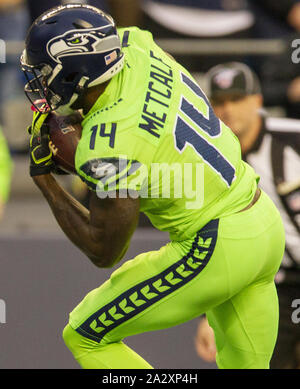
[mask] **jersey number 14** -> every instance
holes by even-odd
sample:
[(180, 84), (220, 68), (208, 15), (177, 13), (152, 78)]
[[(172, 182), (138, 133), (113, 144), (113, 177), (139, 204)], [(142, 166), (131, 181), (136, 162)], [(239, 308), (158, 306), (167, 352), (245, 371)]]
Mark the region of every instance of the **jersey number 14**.
[[(216, 147), (205, 138), (201, 133), (205, 132), (209, 137), (214, 138), (221, 135), (221, 130), (220, 121), (216, 116), (208, 100), (205, 95), (197, 84), (183, 73), (181, 73), (182, 82), (200, 99), (204, 102), (207, 107), (207, 116), (200, 112), (182, 95), (174, 133), (176, 149), (181, 153), (183, 152), (188, 144), (192, 146), (196, 152), (213, 170), (219, 174), (222, 180), (230, 187), (235, 177), (235, 169), (232, 165), (220, 152)], [(188, 122), (184, 120), (184, 115), (192, 121), (195, 126), (191, 126)]]

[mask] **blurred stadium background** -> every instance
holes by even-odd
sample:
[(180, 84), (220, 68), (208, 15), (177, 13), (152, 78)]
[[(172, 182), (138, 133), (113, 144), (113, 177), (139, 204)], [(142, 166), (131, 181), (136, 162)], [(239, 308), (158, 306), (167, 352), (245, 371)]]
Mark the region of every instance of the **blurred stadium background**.
[[(6, 304), (6, 323), (0, 324), (0, 368), (79, 368), (62, 342), (61, 332), (68, 319), (68, 314), (87, 292), (101, 284), (112, 271), (97, 269), (63, 236), (43, 198), (33, 184), (28, 174), (27, 134), (26, 129), (31, 120), (30, 106), (23, 93), (24, 78), (19, 68), (19, 57), (23, 48), (26, 30), (34, 18), (60, 1), (0, 0), (0, 38), (6, 43), (6, 63), (0, 63), (0, 121), (2, 130), (7, 142), (13, 166), (9, 198), (2, 198), (4, 211), (0, 224), (0, 297)], [(256, 71), (261, 81), (266, 109), (276, 116), (300, 117), (300, 67), (291, 60), (291, 42), (300, 35), (300, 0), (261, 1), (249, 0), (154, 0), (95, 0), (88, 2), (112, 13), (119, 26), (136, 25), (150, 30), (160, 45), (193, 73), (205, 91), (205, 79), (202, 75), (212, 66), (228, 60), (237, 60), (246, 63)], [(164, 331), (132, 337), (126, 342), (157, 368), (216, 368), (215, 364), (207, 364), (198, 357), (193, 343), (198, 320)], [(145, 217), (141, 216), (140, 224), (125, 260), (143, 251), (157, 249), (169, 239), (167, 235), (153, 229)], [(85, 200), (84, 188), (71, 177), (62, 177), (61, 181), (77, 198)], [(0, 174), (7, 175), (9, 170), (8, 160), (0, 160)]]

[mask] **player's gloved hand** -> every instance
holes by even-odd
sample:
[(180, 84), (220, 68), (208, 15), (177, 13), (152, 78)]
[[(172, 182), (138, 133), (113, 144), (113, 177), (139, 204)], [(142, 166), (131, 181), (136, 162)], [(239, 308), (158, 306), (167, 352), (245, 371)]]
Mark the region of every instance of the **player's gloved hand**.
[(45, 114), (38, 111), (34, 111), (33, 115), (32, 124), (26, 129), (31, 136), (30, 143), (30, 175), (33, 176), (48, 174), (51, 172), (57, 175), (67, 175), (70, 174), (56, 166), (52, 158), (57, 150), (54, 144), (49, 143), (49, 129), (45, 121), (49, 113), (46, 109), (47, 106), (46, 103), (41, 108), (45, 107)]
[(49, 174), (54, 167), (54, 163), (52, 159), (52, 151), (49, 147), (49, 129), (46, 124), (42, 124), (42, 125), (38, 134), (32, 133), (30, 140), (30, 177), (41, 175)]
[(40, 134), (40, 132), (41, 128), (45, 121), (49, 113), (42, 113), (38, 111), (34, 111), (31, 125), (27, 128), (28, 133), (31, 135), (36, 135)]

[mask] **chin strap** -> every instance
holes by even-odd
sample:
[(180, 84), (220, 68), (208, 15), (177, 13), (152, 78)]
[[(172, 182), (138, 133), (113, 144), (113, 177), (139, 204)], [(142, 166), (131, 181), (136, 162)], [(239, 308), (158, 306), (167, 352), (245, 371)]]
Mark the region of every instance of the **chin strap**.
[(71, 108), (71, 106), (77, 99), (78, 95), (75, 95), (74, 93), (73, 98), (74, 96), (76, 97), (74, 101), (70, 100), (70, 103), (59, 107), (54, 111), (59, 115), (66, 116), (73, 114), (75, 110)]

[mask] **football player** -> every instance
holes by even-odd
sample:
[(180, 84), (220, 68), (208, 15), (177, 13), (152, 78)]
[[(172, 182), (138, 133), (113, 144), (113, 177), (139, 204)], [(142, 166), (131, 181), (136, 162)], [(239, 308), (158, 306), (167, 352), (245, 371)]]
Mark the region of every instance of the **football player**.
[[(63, 334), (65, 342), (82, 368), (112, 369), (151, 368), (150, 364), (123, 343), (127, 336), (177, 325), (210, 311), (209, 319), (217, 340), (217, 363), (220, 368), (268, 368), (277, 336), (278, 306), (274, 277), (279, 267), (284, 252), (284, 232), (280, 214), (268, 196), (258, 188), (259, 177), (250, 166), (242, 161), (239, 141), (215, 115), (208, 100), (189, 72), (156, 45), (150, 33), (134, 27), (117, 30), (111, 16), (92, 6), (68, 5), (51, 9), (36, 20), (29, 30), (21, 63), (28, 80), (25, 90), (36, 111), (32, 127), (30, 174), (48, 202), (61, 228), (73, 243), (99, 268), (113, 267), (123, 258), (137, 224), (140, 211), (144, 212), (157, 229), (169, 232), (170, 242), (159, 250), (143, 253), (119, 267), (104, 284), (91, 291), (71, 313)], [(47, 129), (44, 120), (51, 109), (65, 114), (79, 108), (84, 114), (82, 137), (76, 150), (76, 171), (92, 192), (88, 211), (60, 186), (51, 172), (54, 166), (48, 146)]]
[[(299, 177), (300, 165), (300, 121), (295, 119), (271, 117), (267, 115), (263, 108), (263, 98), (259, 80), (255, 73), (245, 64), (236, 62), (231, 62), (218, 65), (210, 69), (205, 78), (208, 85), (208, 95), (212, 103), (216, 115), (231, 128), (240, 141), (243, 159), (251, 165), (260, 176), (260, 187), (269, 194), (280, 212), (284, 223), (286, 240), (285, 254), (279, 271), (275, 279), (279, 298), (280, 314), (278, 339), (270, 364), (271, 368), (300, 368), (300, 326), (292, 320), (294, 307), (294, 302), (299, 298), (300, 276), (300, 183)], [(196, 347), (200, 356), (209, 361), (213, 361), (215, 353), (214, 337), (208, 326), (207, 322), (204, 318), (199, 325), (196, 338)]]

